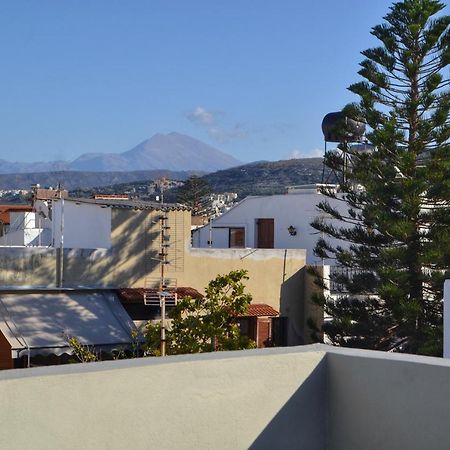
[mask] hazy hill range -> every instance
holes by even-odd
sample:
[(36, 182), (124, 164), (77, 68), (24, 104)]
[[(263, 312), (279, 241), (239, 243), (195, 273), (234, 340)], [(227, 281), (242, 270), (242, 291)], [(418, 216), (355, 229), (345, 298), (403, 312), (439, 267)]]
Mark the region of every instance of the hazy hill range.
[[(308, 159), (294, 159), (271, 162), (267, 161), (252, 163), (229, 169), (203, 175), (201, 178), (207, 181), (213, 192), (219, 193), (224, 192), (237, 192), (240, 199), (250, 195), (259, 195), (282, 194), (286, 192), (286, 187), (291, 185), (321, 183), (322, 177), (322, 158), (310, 158)], [(127, 184), (117, 184), (96, 189), (86, 189), (73, 191), (73, 195), (90, 196), (95, 192), (120, 194), (131, 189), (137, 194), (146, 191), (145, 187), (149, 184), (148, 180), (132, 182)], [(177, 188), (165, 191), (165, 200), (174, 203), (177, 199)]]
[[(39, 183), (43, 186), (51, 186), (56, 187), (59, 183), (76, 196), (90, 197), (95, 193), (112, 193), (121, 194), (131, 189), (137, 193), (146, 191), (147, 186), (153, 181), (163, 176), (169, 179), (182, 181), (194, 174), (199, 175), (208, 182), (213, 192), (237, 192), (240, 199), (250, 195), (260, 195), (281, 194), (286, 192), (286, 187), (292, 185), (320, 183), (322, 179), (322, 158), (310, 158), (306, 159), (294, 159), (271, 162), (267, 161), (256, 162), (204, 175), (200, 172), (190, 171), (177, 172), (164, 170), (146, 171), (120, 172), (62, 172), (0, 175), (0, 189), (28, 189), (33, 184)], [(165, 196), (166, 201), (176, 201), (177, 189), (167, 190)]]
[(174, 132), (166, 135), (162, 134), (156, 134), (152, 137), (142, 142), (133, 148), (122, 153), (86, 153), (71, 162), (59, 161), (23, 163), (0, 160), (0, 173), (19, 173), (42, 172), (69, 171), (110, 172), (166, 169), (173, 171), (200, 171), (207, 172), (232, 167), (242, 163), (230, 155), (189, 136)]
[(70, 190), (74, 190), (78, 188), (88, 189), (96, 187), (108, 186), (131, 182), (147, 182), (150, 180), (155, 180), (161, 177), (165, 177), (170, 179), (183, 180), (194, 174), (201, 175), (205, 172), (191, 171), (149, 170), (151, 171), (113, 172), (85, 172), (79, 171), (45, 172), (13, 174), (0, 174), (0, 189), (4, 190), (13, 189), (29, 189), (32, 184), (39, 184), (44, 187), (56, 187), (60, 184), (64, 188)]
[(292, 185), (320, 183), (322, 179), (322, 173), (323, 167), (322, 158), (306, 158), (302, 159), (295, 159), (275, 161), (266, 161), (256, 162), (204, 175), (202, 178), (206, 180), (214, 192), (237, 192), (240, 198), (250, 195), (258, 195), (281, 194), (286, 192), (286, 187)]

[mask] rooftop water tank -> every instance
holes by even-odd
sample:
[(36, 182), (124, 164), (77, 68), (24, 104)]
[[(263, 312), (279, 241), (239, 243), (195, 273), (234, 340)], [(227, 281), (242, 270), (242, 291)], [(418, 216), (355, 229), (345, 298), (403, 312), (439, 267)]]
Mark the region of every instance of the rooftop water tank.
[(322, 129), (324, 136), (326, 142), (361, 142), (365, 131), (365, 124), (352, 119), (348, 117), (342, 112), (332, 112), (325, 115), (325, 116), (322, 122)]

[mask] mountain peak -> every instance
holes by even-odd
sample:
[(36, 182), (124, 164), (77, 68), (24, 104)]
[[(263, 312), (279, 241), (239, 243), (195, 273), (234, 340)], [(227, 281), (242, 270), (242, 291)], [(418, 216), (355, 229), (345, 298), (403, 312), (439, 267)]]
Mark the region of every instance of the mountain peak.
[(190, 136), (176, 132), (172, 132), (168, 134), (157, 133), (150, 138), (142, 142), (135, 147), (121, 154), (122, 157), (126, 159), (132, 164), (140, 168), (150, 169), (156, 169), (163, 168), (173, 170), (184, 170), (213, 171), (238, 165), (241, 162), (229, 155)]
[(15, 173), (48, 172), (54, 170), (65, 170), (99, 172), (150, 170), (195, 171), (210, 172), (239, 165), (241, 162), (229, 155), (190, 136), (176, 132), (166, 134), (158, 133), (143, 141), (133, 148), (122, 153), (84, 153), (72, 162), (56, 161), (47, 162), (17, 163), (0, 160), (0, 173)]

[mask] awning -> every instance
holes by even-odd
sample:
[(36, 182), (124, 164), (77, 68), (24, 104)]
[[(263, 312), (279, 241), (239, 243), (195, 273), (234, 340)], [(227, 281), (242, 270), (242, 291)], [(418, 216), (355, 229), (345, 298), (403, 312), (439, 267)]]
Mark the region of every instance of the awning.
[(0, 294), (0, 330), (11, 345), (13, 358), (26, 354), (29, 348), (32, 356), (38, 354), (57, 354), (70, 353), (71, 349), (68, 345), (67, 337), (75, 337), (83, 344), (97, 347), (103, 347), (111, 349), (132, 343), (131, 332), (134, 327), (133, 323), (121, 304), (116, 294), (112, 291), (22, 292)]

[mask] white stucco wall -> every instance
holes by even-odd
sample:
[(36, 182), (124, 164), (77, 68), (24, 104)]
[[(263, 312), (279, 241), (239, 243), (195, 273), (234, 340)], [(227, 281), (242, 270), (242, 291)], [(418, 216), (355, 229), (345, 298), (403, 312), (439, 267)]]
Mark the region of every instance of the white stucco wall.
[(0, 372), (0, 395), (2, 402), (0, 413), (0, 448), (9, 450), (36, 449), (194, 449), (245, 449), (366, 450), (448, 450), (450, 446), (449, 421), (450, 361), (443, 359), (314, 345), (310, 346), (141, 359), (4, 371)]
[(25, 212), (10, 212), (10, 225), (5, 235), (0, 238), (0, 246), (47, 246), (51, 244), (51, 222), (35, 212)]
[[(321, 201), (327, 200), (340, 210), (345, 211), (345, 206), (343, 202), (335, 201), (317, 193), (300, 193), (296, 194), (250, 197), (246, 198), (233, 208), (204, 227), (194, 232), (193, 247), (209, 247), (208, 241), (212, 235), (212, 248), (227, 248), (229, 244), (228, 227), (245, 227), (245, 246), (251, 248), (255, 247), (257, 242), (256, 229), (256, 219), (261, 218), (274, 218), (274, 248), (307, 249), (307, 264), (314, 264), (322, 261), (313, 254), (313, 249), (319, 236), (317, 231), (309, 225), (319, 215), (327, 216), (318, 210), (316, 205)], [(291, 225), (296, 228), (297, 233), (294, 237), (289, 234), (288, 229)]]
[(59, 247), (61, 238), (61, 227), (62, 205), (64, 210), (63, 214), (64, 216), (63, 239), (64, 248), (84, 248), (88, 249), (101, 248), (111, 248), (111, 208), (98, 205), (79, 203), (75, 201), (71, 201), (67, 200), (53, 200), (52, 223), (53, 246)]
[[(264, 448), (323, 450), (325, 442), (326, 406), (324, 351), (313, 351), (299, 358), (285, 352), (280, 355), (248, 351), (198, 355), (83, 364), (35, 369), (12, 370), (0, 372), (0, 395), (2, 399), (0, 437), (0, 448), (11, 450), (127, 449), (137, 450), (160, 449), (190, 449), (194, 450)], [(263, 443), (255, 442), (260, 435)], [(280, 417), (273, 419), (281, 409)]]

